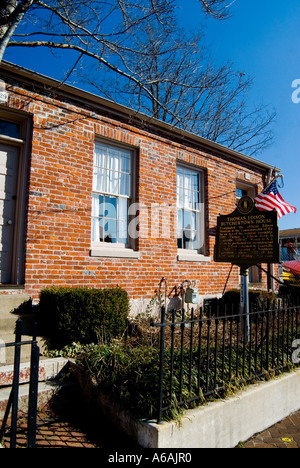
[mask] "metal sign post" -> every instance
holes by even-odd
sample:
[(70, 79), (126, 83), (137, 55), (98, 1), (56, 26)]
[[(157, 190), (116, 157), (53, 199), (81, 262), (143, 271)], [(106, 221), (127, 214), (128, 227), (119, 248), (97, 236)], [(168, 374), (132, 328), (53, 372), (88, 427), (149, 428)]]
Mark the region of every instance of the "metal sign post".
[(249, 322), (249, 292), (248, 285), (249, 271), (247, 266), (244, 266), (240, 267), (240, 307), (241, 315), (244, 319), (244, 334), (245, 342), (248, 343), (249, 341), (249, 331), (250, 327)]

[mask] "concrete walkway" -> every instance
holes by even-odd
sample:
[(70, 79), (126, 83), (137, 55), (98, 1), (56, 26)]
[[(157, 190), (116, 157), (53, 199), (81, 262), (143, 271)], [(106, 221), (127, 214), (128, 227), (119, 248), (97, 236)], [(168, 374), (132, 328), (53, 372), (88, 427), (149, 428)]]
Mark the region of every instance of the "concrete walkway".
[[(123, 449), (138, 449), (138, 446), (125, 435), (114, 428), (110, 426), (109, 422), (97, 418), (93, 409), (83, 403), (75, 386), (71, 386), (65, 390), (63, 397), (58, 398), (47, 404), (39, 410), (37, 420), (36, 448), (101, 448), (106, 450)], [(27, 442), (27, 415), (25, 411), (20, 411), (18, 421), (17, 444), (17, 448), (26, 448)], [(10, 421), (8, 421), (4, 442), (4, 447), (9, 449), (10, 437)]]
[[(105, 424), (98, 421), (95, 425), (95, 418), (83, 407), (81, 412), (75, 413), (71, 411), (71, 407), (65, 407), (64, 411), (54, 411), (49, 408), (44, 408), (38, 415), (38, 425), (36, 441), (37, 448), (95, 448), (109, 450), (126, 450), (131, 449), (133, 454), (135, 450), (141, 450), (142, 449), (124, 435)], [(254, 436), (246, 442), (240, 444), (238, 448), (300, 448), (300, 410), (270, 428)], [(19, 429), (17, 441), (17, 448), (26, 448), (26, 436), (27, 426), (26, 415), (20, 414), (19, 425)], [(9, 427), (5, 439), (5, 446), (9, 447)]]
[[(137, 450), (141, 448), (127, 436), (114, 428), (99, 415), (95, 414), (95, 409), (83, 403), (80, 390), (77, 385), (70, 384), (62, 391), (51, 393), (52, 397), (41, 398), (41, 404), (39, 408), (37, 422), (37, 448), (101, 448), (107, 450), (126, 449)], [(239, 443), (238, 448), (300, 448), (300, 411), (297, 411), (263, 432), (255, 435), (245, 442)], [(60, 371), (66, 366), (66, 360), (58, 358), (41, 361), (40, 376), (41, 380), (47, 380), (60, 375)], [(27, 420), (27, 404), (24, 404), (24, 409), (21, 404), (18, 425), (17, 448), (26, 448)], [(0, 374), (2, 385), (9, 385), (11, 376), (8, 370), (2, 367)], [(9, 447), (10, 429), (8, 423), (4, 441), (4, 446)], [(27, 379), (26, 364), (21, 371), (22, 381)]]
[(300, 448), (300, 411), (298, 411), (261, 433), (254, 436), (249, 440), (243, 444), (240, 445), (244, 448)]

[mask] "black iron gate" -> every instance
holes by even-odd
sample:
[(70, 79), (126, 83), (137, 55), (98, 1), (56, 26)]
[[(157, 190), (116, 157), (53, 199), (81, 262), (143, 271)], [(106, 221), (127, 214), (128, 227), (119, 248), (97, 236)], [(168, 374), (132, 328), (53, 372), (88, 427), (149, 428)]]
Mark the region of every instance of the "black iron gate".
[(15, 341), (11, 343), (0, 344), (0, 348), (14, 346), (14, 367), (12, 387), (0, 430), (0, 444), (3, 439), (9, 415), (11, 410), (10, 448), (16, 448), (18, 412), (20, 366), (21, 360), (21, 346), (31, 344), (30, 376), (28, 402), (28, 417), (27, 440), (27, 448), (36, 448), (36, 430), (37, 410), (38, 388), (39, 362), (39, 357), (40, 351), (37, 343), (36, 334), (36, 324), (34, 328), (32, 340), (26, 341), (22, 341), (22, 323), (21, 319), (17, 319), (16, 326)]

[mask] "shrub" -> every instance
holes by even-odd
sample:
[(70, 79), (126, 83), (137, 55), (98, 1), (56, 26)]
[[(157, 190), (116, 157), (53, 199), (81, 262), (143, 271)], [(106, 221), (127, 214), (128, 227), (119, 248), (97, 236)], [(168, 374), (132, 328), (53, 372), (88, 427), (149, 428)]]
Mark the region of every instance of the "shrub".
[[(236, 289), (228, 290), (220, 299), (215, 298), (207, 301), (206, 313), (211, 306), (211, 311), (214, 315), (216, 312), (218, 307), (221, 314), (225, 312), (228, 314), (232, 313), (235, 314), (239, 313), (240, 299), (240, 290)], [(268, 301), (276, 301), (277, 297), (275, 293), (263, 290), (249, 290), (249, 304), (250, 308), (260, 308), (264, 306)]]
[(121, 335), (125, 332), (127, 325), (127, 319), (129, 311), (129, 304), (127, 292), (118, 287), (114, 288), (100, 289), (57, 287), (41, 290), (39, 307), (40, 313), (40, 319), (45, 333), (50, 339), (49, 347), (61, 348), (74, 342), (78, 342), (84, 344), (102, 342), (107, 342), (113, 338)]
[(279, 297), (286, 299), (293, 303), (297, 305), (300, 303), (300, 285), (296, 286), (285, 284), (286, 285), (281, 285), (279, 289)]
[(78, 359), (91, 376), (99, 389), (122, 408), (138, 418), (151, 418), (155, 416), (155, 412), (157, 405), (157, 399), (159, 392), (159, 347), (143, 346), (136, 346), (129, 341), (119, 341), (121, 342), (104, 345), (96, 345), (92, 347)]

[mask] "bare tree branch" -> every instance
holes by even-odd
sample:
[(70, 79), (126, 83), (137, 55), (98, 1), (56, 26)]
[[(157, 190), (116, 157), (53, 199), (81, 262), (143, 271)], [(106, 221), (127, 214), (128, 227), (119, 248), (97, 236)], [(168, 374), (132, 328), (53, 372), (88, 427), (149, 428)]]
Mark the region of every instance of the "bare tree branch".
[[(267, 106), (254, 106), (251, 110), (247, 104), (247, 96), (254, 80), (234, 71), (230, 63), (218, 67), (213, 64), (201, 36), (185, 37), (182, 31), (178, 31), (178, 35), (171, 37), (160, 33), (149, 24), (142, 35), (132, 36), (133, 49), (139, 47), (146, 53), (123, 58), (125, 63), (130, 63), (130, 73), (138, 77), (138, 82), (143, 83), (143, 87), (138, 87), (134, 81), (115, 84), (104, 75), (102, 82), (96, 76), (103, 76), (100, 70), (95, 70), (95, 76), (90, 76), (90, 83), (110, 98), (174, 125), (240, 151), (249, 151), (253, 154), (257, 154), (272, 142), (271, 126), (275, 117), (274, 111)], [(146, 96), (144, 90), (145, 86), (149, 91)]]
[[(257, 106), (251, 109), (247, 104), (247, 93), (252, 84), (251, 79), (234, 71), (232, 65), (215, 66), (210, 58), (202, 36), (184, 36), (177, 26), (174, 12), (176, 0), (23, 0), (5, 0), (0, 3), (0, 63), (6, 47), (46, 47), (52, 50), (75, 51), (78, 55), (63, 82), (69, 79), (74, 69), (82, 63), (89, 73), (84, 79), (94, 85), (105, 96), (140, 110), (149, 115), (240, 151), (249, 151), (254, 155), (271, 142), (272, 137), (271, 126), (275, 113), (266, 106)], [(230, 8), (236, 0), (194, 0), (201, 2), (204, 13), (218, 20), (230, 18)], [(99, 66), (91, 66), (91, 59)]]
[(234, 4), (236, 0), (232, 0), (229, 4), (226, 0), (199, 0), (202, 4), (203, 10), (210, 16), (211, 16), (219, 20), (221, 20), (228, 19), (231, 15), (230, 11), (230, 7)]

